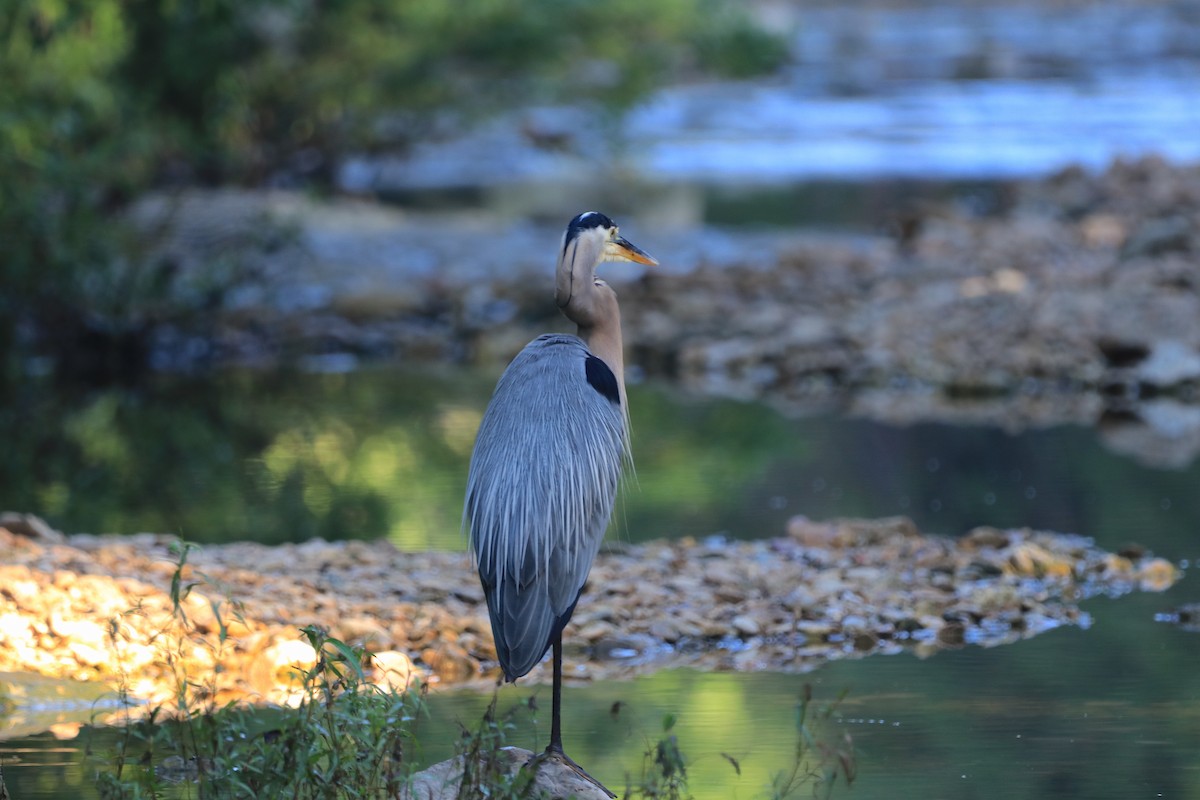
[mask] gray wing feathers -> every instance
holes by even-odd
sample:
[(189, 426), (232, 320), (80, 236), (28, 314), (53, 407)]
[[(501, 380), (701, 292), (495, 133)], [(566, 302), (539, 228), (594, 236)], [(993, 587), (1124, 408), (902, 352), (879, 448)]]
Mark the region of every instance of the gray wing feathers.
[(627, 442), (623, 410), (592, 388), (585, 378), (586, 347), (576, 336), (547, 335), (530, 342), (505, 370), (482, 421), (471, 460), (464, 513), (471, 530), (471, 542), (486, 595), (498, 654), (507, 678), (514, 679), (528, 672), (544, 655), (554, 633), (564, 625), (582, 588), (608, 524), (618, 487)]

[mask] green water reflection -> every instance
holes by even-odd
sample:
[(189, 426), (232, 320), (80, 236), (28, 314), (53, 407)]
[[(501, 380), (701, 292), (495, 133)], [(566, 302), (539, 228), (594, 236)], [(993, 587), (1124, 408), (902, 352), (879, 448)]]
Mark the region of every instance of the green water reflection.
[[(1088, 600), (1091, 628), (1058, 630), (1006, 647), (943, 652), (925, 662), (904, 655), (831, 663), (808, 675), (663, 672), (633, 681), (569, 687), (565, 741), (572, 754), (611, 786), (622, 787), (667, 713), (679, 716), (677, 730), (697, 798), (760, 797), (774, 772), (787, 767), (794, 740), (793, 706), (807, 680), (827, 699), (849, 689), (842, 720), (829, 724), (827, 737), (850, 732), (858, 743), (859, 780), (847, 797), (1018, 798), (1200, 797), (1200, 672), (1195, 669), (1198, 635), (1153, 621), (1155, 614), (1200, 597), (1192, 574), (1169, 592)], [(275, 375), (234, 372), (202, 380), (163, 378), (145, 389), (63, 394), (35, 384), (7, 390), (0, 417), (8, 457), (0, 462), (0, 507), (41, 513), (65, 531), (174, 531), (205, 542), (248, 537), (262, 541), (388, 536), (406, 548), (460, 548), (459, 516), (467, 456), (495, 376), (379, 369), (346, 375)], [(789, 516), (909, 514), (925, 529), (954, 533), (978, 524), (1027, 525), (1085, 533), (1110, 549), (1138, 540), (1170, 559), (1196, 561), (1200, 468), (1154, 470), (1110, 450), (1089, 428), (1061, 427), (1013, 435), (990, 429), (933, 425), (898, 427), (833, 416), (789, 420), (759, 405), (679, 397), (656, 387), (631, 389), (638, 477), (617, 514), (621, 536), (638, 539), (724, 532), (740, 536), (778, 535)], [(48, 735), (0, 743), (0, 758), (13, 798), (90, 798), (94, 765), (81, 752), (89, 744), (103, 757), (112, 733), (85, 731), (83, 739), (60, 743)], [(427, 763), (449, 755), (457, 727), (476, 723), (489, 697), (471, 693), (436, 694), (421, 738)], [(520, 722), (517, 742), (533, 747), (545, 742), (548, 689), (520, 685), (502, 690), (501, 707), (538, 695), (540, 722)], [(740, 761), (740, 777), (722, 753)]]
[[(67, 532), (171, 532), (202, 542), (250, 539), (265, 542), (389, 537), (402, 549), (463, 548), (459, 524), (466, 467), (474, 433), (494, 382), (494, 375), (377, 369), (337, 375), (232, 372), (202, 379), (164, 377), (139, 390), (64, 392), (34, 383), (7, 389), (0, 412), (0, 435), (8, 446), (0, 467), (0, 508), (38, 513)], [(955, 534), (979, 524), (1040, 527), (1091, 534), (1106, 548), (1138, 541), (1173, 559), (1198, 555), (1193, 535), (1179, 535), (1181, 521), (1200, 519), (1200, 462), (1179, 470), (1152, 469), (1106, 449), (1091, 429), (1066, 426), (1015, 436), (993, 429), (926, 424), (898, 427), (832, 416), (787, 419), (758, 404), (678, 397), (663, 389), (631, 388), (637, 480), (624, 491), (614, 535), (631, 540), (723, 533), (737, 537), (777, 536), (793, 513), (811, 516), (908, 514), (927, 530)]]
[[(569, 691), (565, 701), (571, 717), (565, 734), (567, 749), (612, 786), (624, 786), (627, 772), (638, 769), (647, 740), (656, 737), (663, 714), (678, 714), (678, 740), (690, 760), (689, 775), (697, 799), (763, 796), (773, 774), (788, 766), (795, 741), (794, 708), (805, 682), (812, 682), (818, 698), (834, 699), (847, 690), (836, 719), (817, 729), (818, 736), (832, 743), (848, 732), (856, 743), (859, 777), (852, 790), (834, 793), (847, 798), (1057, 798), (1200, 797), (1200, 672), (1194, 669), (1197, 635), (1151, 621), (1156, 610), (1200, 595), (1186, 580), (1166, 594), (1095, 600), (1085, 605), (1095, 619), (1091, 629), (1060, 629), (1016, 645), (992, 649), (966, 648), (921, 661), (909, 655), (834, 662), (809, 675), (662, 672), (630, 683), (603, 683)], [(433, 698), (435, 712), (425, 742), (453, 741), (455, 720), (468, 725), (478, 719), (488, 698), (465, 693)], [(518, 727), (520, 744), (533, 748), (546, 743), (545, 718), (538, 728), (527, 720)], [(548, 691), (507, 687), (500, 696), (512, 706), (535, 691), (542, 702)], [(443, 758), (450, 750), (429, 748), (428, 760)], [(723, 753), (737, 758), (743, 773), (737, 775)], [(622, 703), (615, 718), (611, 706)]]

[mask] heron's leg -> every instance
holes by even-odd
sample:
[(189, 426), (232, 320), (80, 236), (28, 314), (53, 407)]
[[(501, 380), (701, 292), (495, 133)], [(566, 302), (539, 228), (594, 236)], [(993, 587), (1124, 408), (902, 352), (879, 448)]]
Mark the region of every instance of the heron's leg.
[(564, 753), (562, 745), (561, 732), (562, 655), (562, 644), (561, 633), (558, 633), (552, 645), (552, 665), (553, 673), (552, 696), (552, 715), (550, 741), (544, 753), (531, 759), (530, 763), (551, 759), (559, 760), (580, 776), (599, 788), (610, 798), (616, 798), (615, 794), (588, 773)]
[(547, 752), (563, 753), (561, 734), (561, 705), (562, 683), (562, 636), (560, 632), (555, 638), (552, 644), (552, 715), (550, 739)]

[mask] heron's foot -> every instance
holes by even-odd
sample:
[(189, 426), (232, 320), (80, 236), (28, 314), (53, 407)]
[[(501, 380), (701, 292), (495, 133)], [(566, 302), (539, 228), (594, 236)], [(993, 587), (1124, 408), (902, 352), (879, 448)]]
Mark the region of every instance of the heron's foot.
[(548, 761), (555, 761), (564, 765), (583, 779), (597, 787), (610, 798), (614, 798), (618, 796), (590, 775), (581, 767), (564, 753), (561, 748), (550, 746), (543, 752), (534, 756), (527, 762), (527, 766), (531, 766), (535, 768)]

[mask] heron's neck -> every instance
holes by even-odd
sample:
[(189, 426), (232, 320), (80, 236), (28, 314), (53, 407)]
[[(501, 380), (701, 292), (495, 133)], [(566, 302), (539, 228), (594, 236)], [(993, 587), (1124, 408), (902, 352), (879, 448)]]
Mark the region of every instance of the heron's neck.
[(591, 353), (605, 362), (613, 372), (618, 384), (621, 407), (626, 409), (626, 397), (623, 366), (623, 344), (621, 332), (619, 309), (599, 320), (593, 325), (578, 325), (578, 335), (585, 343)]
[(626, 408), (620, 314), (615, 293), (607, 286), (595, 281), (595, 267), (600, 257), (599, 243), (591, 237), (580, 237), (565, 247), (558, 265), (556, 277), (556, 301), (567, 318), (577, 324), (579, 337), (584, 341), (590, 352), (605, 362), (612, 371), (617, 381), (622, 409)]

